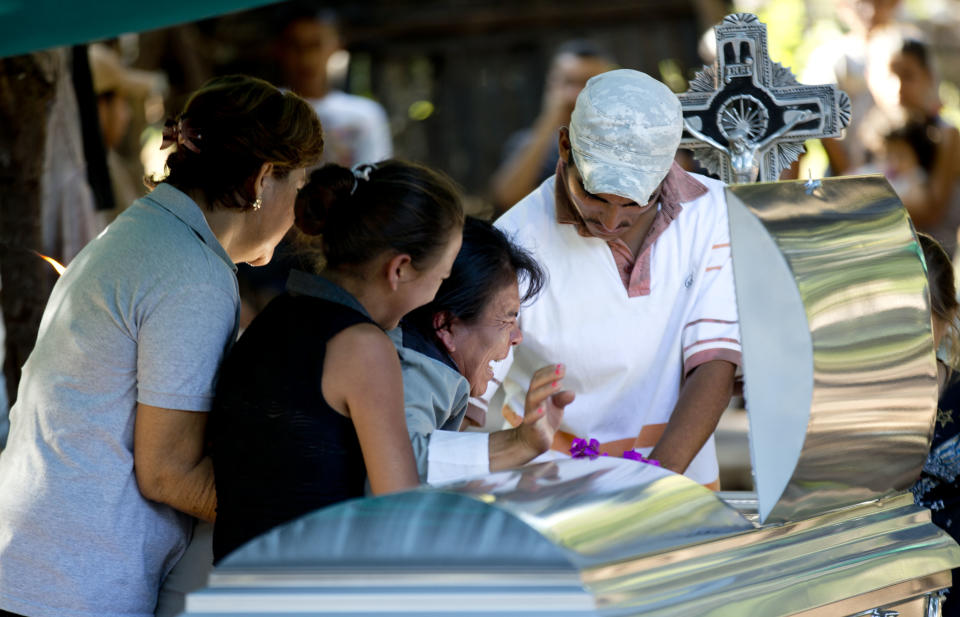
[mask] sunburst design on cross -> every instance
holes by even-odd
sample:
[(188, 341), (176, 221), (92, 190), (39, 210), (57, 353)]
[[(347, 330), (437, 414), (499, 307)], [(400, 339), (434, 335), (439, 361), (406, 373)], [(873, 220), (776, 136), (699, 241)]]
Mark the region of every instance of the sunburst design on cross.
[(728, 15), (715, 29), (717, 58), (713, 66), (705, 66), (696, 76), (687, 92), (679, 95), (683, 105), (685, 130), (680, 146), (692, 149), (699, 162), (710, 172), (720, 176), (726, 182), (774, 181), (804, 151), (803, 142), (808, 139), (841, 136), (850, 119), (850, 98), (833, 85), (800, 85), (790, 70), (770, 60), (768, 54), (766, 26), (750, 13)]

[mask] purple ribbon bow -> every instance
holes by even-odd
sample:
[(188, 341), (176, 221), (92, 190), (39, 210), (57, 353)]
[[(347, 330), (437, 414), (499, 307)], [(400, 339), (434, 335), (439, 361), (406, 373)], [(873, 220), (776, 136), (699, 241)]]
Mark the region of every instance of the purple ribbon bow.
[[(606, 456), (609, 454), (600, 452), (600, 444), (597, 439), (588, 439), (574, 438), (571, 445), (570, 452), (572, 458), (595, 458), (599, 456)], [(623, 453), (623, 458), (629, 459), (656, 466), (660, 466), (660, 462), (654, 459), (644, 457), (641, 453), (631, 449)]]

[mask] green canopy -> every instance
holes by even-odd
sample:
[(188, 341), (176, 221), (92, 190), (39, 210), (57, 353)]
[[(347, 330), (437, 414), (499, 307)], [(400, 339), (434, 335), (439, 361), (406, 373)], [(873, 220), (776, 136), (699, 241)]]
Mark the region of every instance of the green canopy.
[(79, 44), (113, 37), (125, 33), (147, 31), (273, 3), (278, 0), (164, 0), (152, 3), (141, 0), (99, 0), (91, 1), (75, 0), (0, 0), (0, 57), (7, 57), (58, 46)]

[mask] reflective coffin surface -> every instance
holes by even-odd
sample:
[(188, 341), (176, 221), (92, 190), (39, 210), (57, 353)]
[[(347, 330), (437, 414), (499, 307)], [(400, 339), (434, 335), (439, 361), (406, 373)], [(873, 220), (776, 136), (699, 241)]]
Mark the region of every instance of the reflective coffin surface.
[[(593, 460), (563, 460), (495, 474), (477, 480), (370, 499), (355, 500), (316, 512), (269, 532), (230, 555), (212, 574), (209, 587), (188, 596), (187, 615), (289, 615), (302, 614), (401, 615), (446, 614), (471, 615), (708, 615), (848, 615), (914, 597), (925, 607), (924, 593), (949, 585), (949, 569), (960, 562), (960, 550), (907, 495), (851, 507), (797, 523), (761, 527), (712, 492), (682, 476), (638, 462), (600, 457)], [(749, 496), (732, 501), (749, 510)]]
[(584, 570), (584, 581), (595, 596), (602, 615), (709, 616), (770, 616), (793, 615), (837, 617), (901, 603), (906, 599), (918, 598), (919, 604), (926, 608), (925, 594), (949, 586), (951, 564), (960, 563), (960, 548), (941, 530), (930, 523), (928, 512), (914, 505), (909, 493), (883, 501), (858, 505), (800, 522), (766, 526), (711, 542), (653, 555), (640, 555), (630, 560)]
[(823, 180), (815, 183), (783, 182), (733, 186), (727, 189), (734, 271), (740, 316), (746, 399), (750, 424), (752, 458), (762, 522), (796, 520), (910, 487), (917, 479), (931, 439), (937, 399), (936, 369), (926, 282), (920, 250), (904, 208), (885, 179), (877, 175)]
[(595, 601), (580, 579), (581, 568), (623, 559), (635, 554), (701, 542), (754, 528), (750, 522), (704, 487), (658, 467), (622, 459), (601, 458), (544, 463), (438, 489), (425, 489), (372, 499), (356, 500), (316, 512), (259, 537), (227, 558), (211, 577), (211, 588), (189, 596), (189, 615), (231, 614), (256, 610), (271, 614), (369, 612), (373, 614), (421, 614), (430, 606), (430, 612), (468, 614), (595, 615)]

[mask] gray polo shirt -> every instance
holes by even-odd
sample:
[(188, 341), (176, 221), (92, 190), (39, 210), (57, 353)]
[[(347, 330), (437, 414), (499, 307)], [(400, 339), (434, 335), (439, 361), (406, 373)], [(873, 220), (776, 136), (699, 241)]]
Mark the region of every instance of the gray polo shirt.
[(239, 304), (235, 267), (211, 231), (199, 207), (183, 193), (163, 183), (120, 215), (101, 235), (81, 251), (55, 286), (43, 316), (36, 347), (25, 365), (17, 401), (10, 412), (11, 428), (6, 449), (0, 455), (0, 608), (33, 617), (145, 617), (153, 614), (158, 588), (189, 542), (191, 518), (141, 496), (134, 474), (133, 439), (136, 402), (164, 408), (209, 411), (219, 363), (236, 334)]

